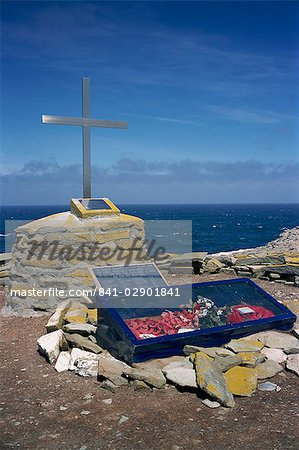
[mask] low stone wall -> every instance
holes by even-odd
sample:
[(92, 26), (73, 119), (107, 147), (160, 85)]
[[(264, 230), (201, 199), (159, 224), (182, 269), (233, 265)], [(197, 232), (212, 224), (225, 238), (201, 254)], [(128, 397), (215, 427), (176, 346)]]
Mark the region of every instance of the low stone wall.
[[(24, 315), (31, 314), (35, 311), (51, 311), (63, 300), (70, 298), (65, 294), (72, 290), (91, 289), (94, 285), (93, 281), (87, 268), (92, 266), (123, 265), (129, 262), (135, 262), (146, 255), (144, 227), (143, 221), (139, 218), (122, 214), (113, 216), (80, 219), (68, 211), (46, 217), (32, 222), (20, 227), (16, 231), (16, 238), (12, 253), (12, 257), (8, 287), (11, 294), (8, 296), (7, 307), (20, 314)], [(71, 295), (74, 300), (83, 300), (81, 295)], [(63, 296), (59, 294), (58, 290), (63, 290)], [(38, 288), (44, 292), (37, 293)]]

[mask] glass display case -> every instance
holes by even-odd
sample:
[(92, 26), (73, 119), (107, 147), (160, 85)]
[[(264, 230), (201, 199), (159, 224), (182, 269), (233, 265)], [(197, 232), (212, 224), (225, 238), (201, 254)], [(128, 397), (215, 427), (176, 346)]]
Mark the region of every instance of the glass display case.
[(130, 363), (156, 358), (182, 354), (185, 344), (201, 346), (218, 346), (228, 342), (229, 340), (272, 328), (279, 329), (290, 329), (297, 317), (284, 306), (248, 278), (201, 283), (179, 286), (169, 286), (142, 291), (137, 295), (130, 295), (132, 292), (115, 297), (107, 296), (98, 296), (98, 321), (97, 338), (100, 345), (108, 350), (116, 357)]

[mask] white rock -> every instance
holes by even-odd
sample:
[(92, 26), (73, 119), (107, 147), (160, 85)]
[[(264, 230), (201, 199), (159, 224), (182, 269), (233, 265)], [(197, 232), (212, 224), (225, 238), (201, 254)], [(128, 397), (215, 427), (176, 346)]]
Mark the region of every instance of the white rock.
[(39, 352), (46, 357), (51, 364), (58, 358), (62, 344), (63, 344), (64, 338), (63, 332), (60, 330), (55, 331), (42, 336), (37, 340), (38, 348)]
[(197, 388), (196, 377), (195, 370), (191, 368), (185, 367), (175, 367), (165, 371), (165, 368), (163, 371), (167, 379), (177, 385), (184, 387), (188, 387)]
[(83, 410), (79, 413), (82, 415), (89, 415), (90, 413), (90, 411), (84, 410)]
[(71, 354), (70, 362), (69, 366), (69, 370), (74, 370), (76, 374), (86, 377), (88, 376), (96, 377), (98, 374), (98, 363), (100, 359), (104, 359), (113, 361), (128, 367), (126, 364), (119, 361), (114, 358), (109, 352), (105, 351), (101, 354), (97, 354), (79, 349), (77, 348), (73, 348)]
[(283, 350), (278, 348), (270, 348), (264, 347), (261, 351), (261, 353), (265, 355), (268, 358), (266, 359), (272, 360), (278, 363), (282, 363), (286, 361), (287, 357)]
[(258, 390), (262, 391), (266, 391), (269, 392), (274, 391), (278, 392), (282, 389), (276, 384), (268, 381), (266, 382), (260, 383), (258, 386)]
[(203, 401), (202, 399), (202, 403), (210, 408), (214, 409), (219, 407), (221, 406), (219, 402), (215, 401), (212, 401), (208, 399), (204, 399)]
[(98, 361), (96, 360), (89, 360), (79, 359), (76, 364), (75, 373), (79, 375), (79, 376), (88, 377), (97, 377), (98, 369)]
[(52, 316), (51, 316), (46, 325), (46, 329), (48, 333), (59, 329), (62, 327), (63, 317), (66, 311), (67, 311), (71, 304), (70, 300), (66, 300), (57, 306), (56, 310)]
[(93, 399), (94, 395), (94, 394), (89, 393), (87, 394), (82, 398), (85, 400), (89, 400)]
[(61, 372), (66, 371), (69, 369), (70, 358), (71, 356), (69, 352), (63, 351), (59, 354), (59, 355), (55, 365), (55, 369), (57, 372)]
[(112, 404), (112, 400), (113, 399), (110, 398), (102, 400), (103, 403), (108, 404)]
[(96, 377), (98, 370), (98, 363), (99, 355), (79, 349), (73, 348), (71, 353), (69, 366), (69, 370), (74, 370), (76, 374), (86, 377), (89, 376)]
[(288, 356), (286, 364), (287, 369), (299, 376), (299, 354), (294, 354)]
[(120, 419), (119, 420), (118, 425), (122, 425), (120, 424), (127, 422), (125, 421), (129, 420), (129, 417), (122, 415)]
[(162, 369), (163, 374), (164, 373), (175, 368), (182, 367), (193, 369), (193, 363), (188, 359), (190, 358), (186, 358), (180, 361), (175, 361), (171, 362), (166, 366)]
[(98, 355), (91, 352), (88, 352), (77, 348), (73, 348), (71, 352), (69, 367), (69, 370), (75, 370), (78, 362), (80, 360), (96, 360), (97, 362), (98, 358)]
[(261, 334), (257, 339), (262, 342), (265, 346), (272, 348), (278, 348), (283, 350), (286, 354), (293, 353), (299, 353), (299, 341), (296, 337), (289, 334), (276, 331), (268, 331)]

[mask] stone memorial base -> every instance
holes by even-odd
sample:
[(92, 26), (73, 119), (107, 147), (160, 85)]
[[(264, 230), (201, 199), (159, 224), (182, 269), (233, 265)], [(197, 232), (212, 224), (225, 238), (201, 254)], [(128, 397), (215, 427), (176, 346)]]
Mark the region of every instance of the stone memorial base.
[(30, 315), (35, 312), (54, 310), (59, 303), (70, 298), (75, 301), (88, 301), (89, 293), (85, 294), (82, 290), (89, 291), (95, 286), (87, 267), (114, 265), (124, 265), (133, 262), (143, 262), (147, 254), (145, 245), (144, 222), (139, 218), (122, 214), (84, 219), (80, 219), (70, 212), (56, 214), (31, 222), (16, 229), (16, 238), (12, 253), (12, 259), (9, 277), (9, 294), (6, 307), (21, 315)]

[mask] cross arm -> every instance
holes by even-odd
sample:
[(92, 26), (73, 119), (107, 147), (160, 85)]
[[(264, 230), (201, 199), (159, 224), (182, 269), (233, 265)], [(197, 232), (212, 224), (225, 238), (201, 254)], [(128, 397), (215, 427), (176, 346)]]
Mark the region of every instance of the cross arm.
[(49, 124), (73, 125), (76, 126), (97, 127), (106, 128), (115, 128), (128, 129), (128, 122), (120, 122), (108, 120), (101, 120), (85, 118), (75, 117), (51, 116), (53, 115), (42, 115), (41, 117), (42, 123)]

